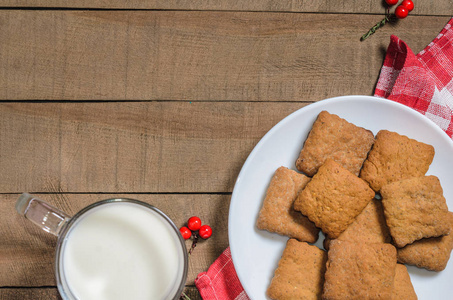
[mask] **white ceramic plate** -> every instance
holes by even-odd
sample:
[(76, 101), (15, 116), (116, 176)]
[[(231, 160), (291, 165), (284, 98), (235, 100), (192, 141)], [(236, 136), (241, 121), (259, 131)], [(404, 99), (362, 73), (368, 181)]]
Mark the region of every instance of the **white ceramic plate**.
[[(453, 142), (439, 127), (421, 114), (408, 107), (389, 100), (367, 96), (345, 96), (325, 100), (306, 106), (288, 116), (271, 129), (256, 146), (247, 159), (237, 179), (232, 196), (229, 213), (229, 239), (233, 262), (239, 278), (246, 292), (251, 299), (268, 299), (265, 293), (287, 241), (286, 237), (256, 229), (255, 224), (269, 183), (273, 174), (278, 167), (283, 166), (295, 170), (295, 162), (314, 121), (319, 113), (323, 110), (336, 114), (354, 124), (370, 130), (375, 134), (382, 129), (394, 131), (419, 141), (433, 145), (436, 151), (434, 159), (427, 174), (436, 175), (440, 179), (450, 212), (453, 210), (453, 185), (450, 181), (453, 177)], [(429, 299), (451, 299), (453, 292), (453, 258), (444, 271), (437, 273), (410, 266), (408, 268), (415, 290), (420, 300)], [(321, 247), (324, 236), (320, 235), (320, 240), (315, 244)]]

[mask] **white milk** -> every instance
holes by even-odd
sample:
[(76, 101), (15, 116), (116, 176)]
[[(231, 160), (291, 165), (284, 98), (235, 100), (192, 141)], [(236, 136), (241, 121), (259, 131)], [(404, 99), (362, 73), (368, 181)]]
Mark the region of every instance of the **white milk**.
[(78, 219), (70, 230), (63, 245), (60, 260), (60, 269), (75, 297), (82, 300), (91, 299), (101, 300), (106, 299), (172, 299), (168, 295), (177, 292), (183, 273), (184, 259), (182, 249), (176, 232), (159, 214), (136, 204), (124, 202), (99, 205)]

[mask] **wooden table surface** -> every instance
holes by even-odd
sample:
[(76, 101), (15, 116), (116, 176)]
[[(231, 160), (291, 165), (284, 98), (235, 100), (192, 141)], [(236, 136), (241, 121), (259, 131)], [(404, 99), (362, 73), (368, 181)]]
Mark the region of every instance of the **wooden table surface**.
[(91, 203), (106, 198), (127, 196), (153, 204), (168, 214), (181, 227), (189, 216), (197, 215), (213, 227), (213, 238), (198, 245), (190, 259), (190, 266), (185, 292), (193, 299), (201, 299), (194, 283), (197, 274), (206, 270), (228, 245), (228, 214), (231, 195), (237, 175), (251, 150), (269, 129), (290, 113), (311, 103), (330, 97), (355, 94), (372, 96), (391, 33), (399, 36), (417, 53), (432, 41), (452, 16), (453, 4), (452, 0), (435, 0), (415, 1), (415, 8), (408, 18), (386, 26), (364, 42), (359, 37), (385, 16), (382, 0), (307, 1), (255, 0), (246, 1), (224, 0), (85, 0), (77, 1), (51, 0), (3, 0), (0, 4), (0, 204), (0, 299), (59, 299), (53, 270), (56, 238), (40, 230), (15, 212), (14, 205), (19, 194), (28, 191), (71, 214)]

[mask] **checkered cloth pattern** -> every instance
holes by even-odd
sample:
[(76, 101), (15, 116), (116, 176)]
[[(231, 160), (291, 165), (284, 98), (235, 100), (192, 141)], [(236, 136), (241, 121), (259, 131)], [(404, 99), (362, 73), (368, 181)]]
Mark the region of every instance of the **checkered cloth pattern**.
[[(391, 36), (391, 39), (375, 91), (375, 96), (387, 98), (411, 107), (423, 114), (440, 126), (452, 139), (453, 137), (453, 32), (452, 28), (453, 22), (453, 17), (436, 38), (422, 51), (416, 55), (411, 50), (406, 43), (395, 36)], [(236, 274), (231, 257), (229, 246), (210, 267), (207, 272), (200, 273), (195, 281), (196, 286), (204, 300), (249, 300)]]
[(391, 39), (377, 85), (375, 92), (375, 96), (382, 97), (404, 104), (414, 109), (423, 114), (430, 119), (446, 132), (449, 137), (453, 139), (453, 32), (452, 28), (453, 22), (453, 17), (438, 35), (426, 48), (416, 55), (410, 49), (407, 44), (397, 37), (392, 35)]
[(210, 267), (207, 272), (203, 272), (199, 274), (195, 281), (195, 284), (204, 300), (249, 300), (249, 298), (245, 292), (238, 278), (232, 261), (230, 249), (229, 246)]

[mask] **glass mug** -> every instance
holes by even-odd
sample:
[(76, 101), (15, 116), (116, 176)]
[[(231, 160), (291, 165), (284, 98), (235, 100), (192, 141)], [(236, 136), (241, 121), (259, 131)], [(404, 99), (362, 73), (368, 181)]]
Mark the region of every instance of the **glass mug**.
[(16, 210), (44, 230), (58, 237), (56, 249), (55, 268), (58, 289), (63, 299), (110, 299), (179, 299), (186, 281), (188, 266), (188, 256), (185, 243), (177, 227), (164, 213), (149, 204), (136, 200), (123, 198), (102, 200), (86, 207), (71, 217), (30, 194), (24, 193), (19, 198), (16, 204)]

